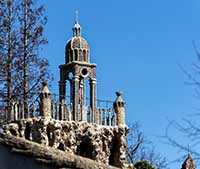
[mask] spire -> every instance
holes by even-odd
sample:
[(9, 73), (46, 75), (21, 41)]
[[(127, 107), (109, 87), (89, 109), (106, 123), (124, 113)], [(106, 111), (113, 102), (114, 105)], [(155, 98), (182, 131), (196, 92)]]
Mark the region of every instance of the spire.
[(188, 144), (188, 156), (190, 156), (190, 144)]
[(182, 168), (180, 169), (196, 169), (196, 167), (195, 163), (190, 154), (190, 144), (188, 144), (188, 155), (186, 159), (182, 165)]
[(81, 36), (81, 27), (78, 22), (78, 11), (76, 11), (75, 14), (75, 24), (73, 28), (73, 36)]

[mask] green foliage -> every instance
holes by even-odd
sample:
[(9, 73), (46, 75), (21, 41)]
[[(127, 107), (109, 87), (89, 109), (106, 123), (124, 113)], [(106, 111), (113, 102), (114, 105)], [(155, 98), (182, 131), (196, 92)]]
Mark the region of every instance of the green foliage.
[(134, 165), (135, 169), (155, 169), (155, 167), (147, 162), (148, 161), (140, 161), (138, 162)]

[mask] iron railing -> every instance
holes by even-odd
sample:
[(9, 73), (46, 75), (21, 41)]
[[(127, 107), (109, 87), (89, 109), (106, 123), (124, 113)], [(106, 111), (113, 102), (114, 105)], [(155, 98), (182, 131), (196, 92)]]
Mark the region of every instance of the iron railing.
[[(15, 121), (23, 119), (26, 117), (30, 117), (31, 118), (40, 116), (40, 114), (41, 107), (40, 101), (38, 97), (34, 102), (30, 104), (28, 109), (26, 113), (24, 110), (24, 103), (19, 101), (17, 102), (13, 102), (12, 105), (11, 111), (5, 110), (0, 115), (0, 121), (7, 122)], [(103, 125), (110, 126), (114, 126), (116, 123), (116, 119), (113, 107), (113, 101), (103, 100), (97, 100), (97, 106), (101, 105), (101, 107), (97, 107), (95, 113), (97, 117), (98, 115), (98, 124)], [(53, 119), (70, 121), (73, 119), (72, 116), (72, 106), (71, 104), (61, 103), (56, 99), (59, 95), (52, 95), (51, 112), (51, 116)], [(91, 108), (88, 106), (84, 107), (82, 111), (84, 111), (85, 112), (87, 116), (85, 120), (89, 123), (90, 123)], [(11, 119), (8, 120), (8, 116), (9, 112), (11, 114), (10, 117)], [(62, 115), (62, 117), (59, 116)], [(88, 99), (90, 98), (85, 98)]]

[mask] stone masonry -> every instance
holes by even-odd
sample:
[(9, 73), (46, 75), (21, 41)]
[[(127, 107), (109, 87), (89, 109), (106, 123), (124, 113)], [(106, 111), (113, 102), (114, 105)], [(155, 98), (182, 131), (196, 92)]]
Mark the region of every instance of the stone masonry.
[(93, 160), (75, 155), (67, 152), (61, 151), (57, 149), (48, 146), (44, 146), (40, 144), (29, 141), (22, 138), (0, 133), (0, 168), (3, 169), (15, 169), (13, 168), (20, 169), (116, 169), (118, 168), (112, 166), (97, 162)]
[(62, 121), (56, 120), (49, 118), (33, 118), (21, 120), (15, 123), (10, 123), (3, 128), (5, 134), (22, 138), (39, 143), (45, 146), (48, 146), (78, 155), (95, 160), (95, 161), (100, 162), (111, 165), (121, 168), (127, 168), (128, 166), (126, 159), (126, 136), (128, 129), (126, 125), (112, 126), (104, 126), (88, 124), (87, 122)]

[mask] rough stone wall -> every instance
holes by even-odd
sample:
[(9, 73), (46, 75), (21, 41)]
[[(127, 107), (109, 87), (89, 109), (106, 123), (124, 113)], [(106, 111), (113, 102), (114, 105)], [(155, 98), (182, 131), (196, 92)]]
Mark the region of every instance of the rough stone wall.
[[(35, 163), (33, 159), (24, 155), (24, 156), (20, 154), (15, 153), (10, 150), (10, 148), (0, 144), (0, 169), (16, 169), (37, 169), (35, 168), (44, 169), (53, 169), (53, 167), (47, 166), (43, 164), (37, 163)], [(11, 161), (12, 158), (12, 163)]]
[(29, 141), (22, 138), (11, 136), (4, 134), (0, 134), (0, 169), (37, 169), (35, 168), (44, 169), (116, 169), (118, 168), (114, 167), (101, 163), (93, 161), (93, 160), (82, 157), (58, 150), (54, 148)]
[(92, 159), (96, 161), (115, 166), (121, 168), (127, 168), (131, 167), (127, 164), (126, 157), (126, 136), (128, 129), (126, 125), (114, 126), (104, 126), (88, 124), (87, 122), (61, 121), (48, 118), (29, 118), (31, 119), (22, 120), (18, 122), (9, 124), (3, 127), (4, 133), (18, 137), (24, 138), (41, 144), (47, 146), (53, 147), (67, 152)]

